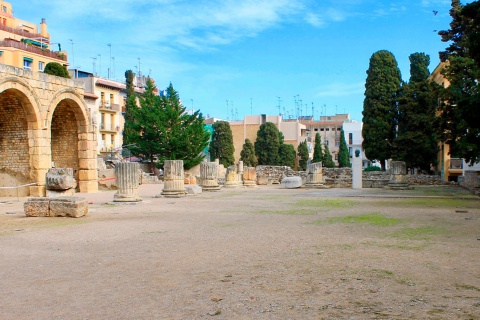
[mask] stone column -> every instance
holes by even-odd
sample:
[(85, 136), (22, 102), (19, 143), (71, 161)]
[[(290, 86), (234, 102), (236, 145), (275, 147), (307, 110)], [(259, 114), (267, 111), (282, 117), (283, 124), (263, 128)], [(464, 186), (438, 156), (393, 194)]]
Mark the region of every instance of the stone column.
[(322, 187), (323, 185), (323, 179), (322, 162), (317, 162), (315, 163), (311, 163), (307, 165), (307, 179), (305, 186), (308, 188), (315, 188)]
[(352, 189), (362, 189), (363, 187), (362, 174), (362, 158), (358, 157), (353, 157), (352, 160)]
[(174, 197), (176, 198), (185, 196), (187, 192), (184, 185), (184, 177), (183, 160), (165, 160), (164, 167), (164, 188), (162, 191), (161, 195), (165, 197)]
[(218, 166), (217, 162), (202, 162), (200, 165), (200, 174), (201, 186), (203, 191), (216, 191), (220, 190), (220, 187), (218, 183)]
[(46, 177), (46, 196), (49, 197), (70, 196), (74, 196), (75, 192), (76, 182), (74, 178), (74, 172), (72, 168), (52, 168), (47, 171)]
[(387, 187), (388, 189), (403, 190), (409, 190), (413, 189), (410, 185), (406, 177), (406, 163), (402, 161), (391, 161), (390, 166), (390, 174), (391, 172), (390, 180)]
[(239, 177), (236, 165), (231, 165), (233, 166), (228, 167), (226, 172), (226, 176), (225, 187), (239, 187), (241, 184), (241, 180), (239, 180)]
[(138, 188), (140, 180), (139, 169), (139, 164), (131, 162), (121, 162), (115, 165), (115, 173), (116, 185), (118, 189), (117, 193), (114, 196), (114, 202), (137, 202), (143, 200), (138, 193)]
[(257, 180), (256, 169), (255, 167), (244, 167), (243, 178), (243, 182), (244, 186), (251, 187), (255, 187), (257, 186), (256, 181)]

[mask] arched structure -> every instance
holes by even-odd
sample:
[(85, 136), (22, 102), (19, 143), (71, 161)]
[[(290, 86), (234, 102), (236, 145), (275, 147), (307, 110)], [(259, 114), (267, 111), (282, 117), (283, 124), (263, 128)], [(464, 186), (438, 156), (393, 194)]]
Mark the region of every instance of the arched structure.
[[(96, 159), (96, 141), (91, 120), (83, 97), (84, 91), (82, 83), (67, 79), (29, 71), (0, 64), (0, 187), (10, 187), (28, 184), (37, 184), (17, 191), (20, 196), (45, 196), (45, 174), (51, 166), (73, 168), (80, 192), (93, 192), (98, 191)], [(0, 188), (0, 196), (10, 196), (18, 194), (12, 189)]]

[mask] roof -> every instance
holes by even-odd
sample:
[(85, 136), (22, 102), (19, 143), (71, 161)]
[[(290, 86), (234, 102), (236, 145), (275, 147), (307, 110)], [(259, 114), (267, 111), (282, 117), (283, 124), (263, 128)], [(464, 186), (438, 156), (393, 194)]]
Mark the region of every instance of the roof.
[(96, 81), (96, 85), (98, 85), (108, 87), (113, 89), (122, 90), (126, 88), (126, 86), (125, 84), (113, 81), (111, 81), (103, 79), (99, 79)]

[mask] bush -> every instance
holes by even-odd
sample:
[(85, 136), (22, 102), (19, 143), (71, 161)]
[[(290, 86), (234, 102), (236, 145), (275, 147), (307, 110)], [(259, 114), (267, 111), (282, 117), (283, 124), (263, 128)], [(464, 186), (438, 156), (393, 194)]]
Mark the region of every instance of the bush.
[(365, 167), (364, 172), (380, 171), (381, 171), (383, 170), (379, 167), (375, 166), (370, 166), (366, 168)]

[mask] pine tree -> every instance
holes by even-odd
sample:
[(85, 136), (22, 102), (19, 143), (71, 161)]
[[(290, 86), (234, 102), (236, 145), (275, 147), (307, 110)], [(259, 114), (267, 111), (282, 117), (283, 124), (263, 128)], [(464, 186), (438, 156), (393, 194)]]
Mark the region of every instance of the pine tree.
[(287, 166), (291, 168), (295, 168), (296, 152), (294, 146), (290, 144), (286, 144), (284, 143), (279, 147), (279, 151), (277, 165), (282, 166)]
[(341, 129), (340, 142), (338, 157), (339, 168), (340, 167), (351, 167), (349, 151), (346, 143), (345, 136), (343, 129)]
[(299, 170), (302, 171), (306, 171), (309, 157), (309, 153), (306, 141), (304, 141), (300, 143), (298, 147), (299, 165)]
[(279, 132), (277, 128), (272, 122), (267, 122), (261, 125), (257, 133), (257, 138), (255, 142), (255, 150), (257, 157), (259, 165), (275, 165), (277, 162), (278, 152), (280, 143), (279, 142)]
[(233, 137), (231, 129), (229, 123), (226, 121), (218, 121), (213, 124), (213, 133), (210, 144), (209, 151), (210, 154), (213, 159), (219, 159), (219, 163), (223, 165), (226, 168), (234, 164), (235, 163), (234, 152)]
[(368, 159), (373, 160), (379, 160), (384, 171), (385, 165), (387, 159), (391, 158), (392, 154), (392, 144), (396, 135), (397, 105), (397, 96), (401, 83), (401, 75), (397, 63), (393, 54), (385, 50), (376, 52), (372, 55), (367, 73), (365, 96), (363, 112), (363, 127), (362, 131), (363, 139), (363, 148)]
[(254, 146), (249, 139), (245, 139), (242, 150), (240, 154), (240, 161), (243, 161), (244, 165), (244, 166), (255, 167), (257, 166), (257, 159), (256, 159)]
[(329, 168), (333, 168), (336, 166), (334, 160), (333, 162), (332, 156), (329, 150), (329, 148), (327, 144), (325, 144), (324, 147), (324, 160), (323, 167)]
[(322, 162), (323, 164), (324, 160), (322, 148), (321, 138), (320, 133), (317, 132), (315, 136), (315, 143), (312, 163)]

